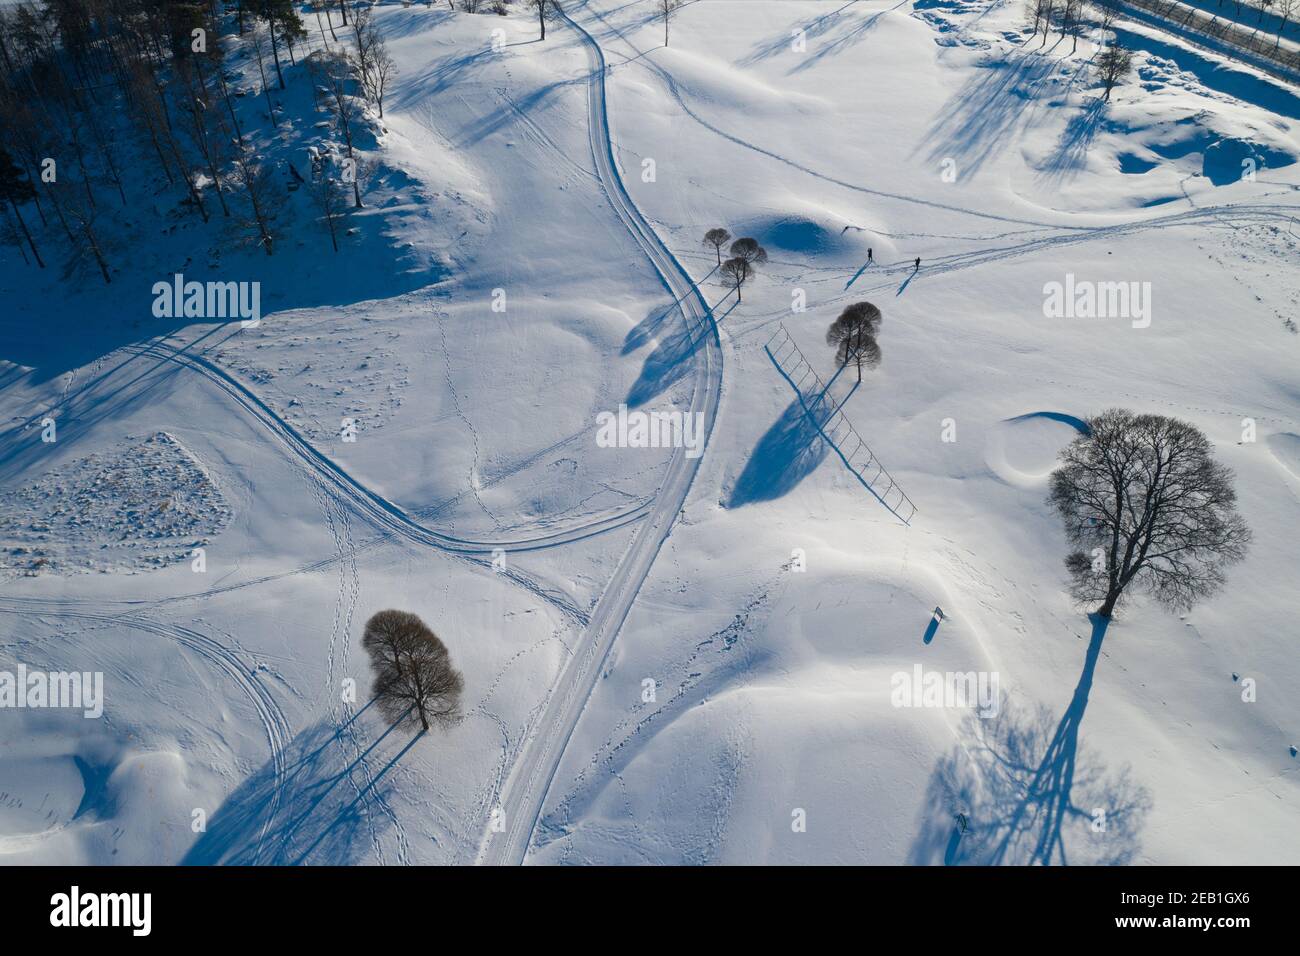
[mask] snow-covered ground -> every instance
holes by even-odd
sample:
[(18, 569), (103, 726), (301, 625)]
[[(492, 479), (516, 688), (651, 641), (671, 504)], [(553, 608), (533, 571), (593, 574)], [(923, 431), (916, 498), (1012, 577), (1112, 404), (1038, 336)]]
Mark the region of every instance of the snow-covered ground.
[[(1294, 863), (1300, 860), (1296, 536), (1300, 523), (1300, 310), (1300, 94), (1132, 22), (1118, 25), (1138, 54), (1134, 74), (1102, 105), (1089, 65), (1095, 42), (1029, 44), (1018, 4), (960, 0), (688, 1), (673, 15), (669, 49), (651, 2), (568, 0), (540, 43), (530, 14), (472, 15), (424, 5), (376, 7), (400, 74), (364, 148), (382, 164), (337, 256), (301, 202), (274, 258), (253, 250), (212, 262), (202, 229), (139, 211), (113, 286), (34, 275), (6, 248), (0, 270), (0, 667), (104, 672), (104, 717), (38, 709), (0, 711), (0, 858), (15, 862), (499, 863), (981, 863), (1022, 786), (1059, 724), (1070, 741), (1050, 768), (1067, 807), (1059, 839), (1069, 862)], [(1194, 421), (1232, 469), (1254, 543), (1223, 592), (1182, 617), (1137, 598), (1099, 641), (1064, 591), (1064, 534), (1045, 501), (1047, 478), (1076, 421), (1116, 405)], [(467, 682), (463, 721), (419, 739), (387, 727), (370, 705), (360, 630), (369, 614), (391, 606), (416, 612), (444, 639)], [(831, 385), (843, 413), (918, 509), (906, 525), (822, 440), (765, 345), (783, 327), (824, 382), (835, 374), (824, 330), (845, 305), (868, 298), (884, 312), (881, 368)], [(261, 326), (154, 319), (149, 288), (174, 274), (262, 281)], [(597, 416), (620, 408), (701, 414), (705, 452), (598, 445)], [(894, 675), (916, 669), (997, 674), (996, 717), (956, 707), (895, 707)], [(1044, 285), (1080, 281), (1150, 283), (1146, 317), (1045, 318)], [(759, 239), (770, 255), (737, 304), (700, 237), (715, 225)], [(282, 150), (293, 161), (323, 141), (305, 73), (289, 68)], [(1005, 862), (1036, 860), (1032, 841), (1015, 845)]]

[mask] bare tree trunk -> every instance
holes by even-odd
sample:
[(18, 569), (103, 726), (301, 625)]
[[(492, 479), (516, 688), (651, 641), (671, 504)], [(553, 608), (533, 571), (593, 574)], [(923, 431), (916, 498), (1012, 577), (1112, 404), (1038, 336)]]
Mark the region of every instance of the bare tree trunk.
[(1109, 594), (1100, 608), (1097, 613), (1104, 618), (1110, 619), (1113, 613), (1115, 606), (1120, 595), (1120, 591), (1116, 590)]
[(280, 59), (278, 55), (278, 41), (275, 29), (275, 19), (270, 19), (269, 24), (274, 63), (278, 79), (279, 86), (281, 90), (287, 89), (282, 72)]
[(34, 244), (32, 237), (16, 203), (11, 196), (10, 204), (20, 226), (22, 232), (34, 256), (39, 267), (43, 269), (45, 265), (41, 257)]

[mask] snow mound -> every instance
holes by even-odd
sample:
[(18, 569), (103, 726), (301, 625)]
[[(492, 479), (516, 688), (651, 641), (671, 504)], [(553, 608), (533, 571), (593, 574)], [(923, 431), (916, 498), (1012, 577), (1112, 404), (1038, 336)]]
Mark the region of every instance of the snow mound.
[(73, 573), (147, 570), (188, 559), (192, 548), (202, 546), (228, 523), (232, 514), (219, 490), (200, 463), (173, 436), (160, 432), (114, 454), (94, 454), (56, 469), (28, 487), (0, 494), (0, 570), (33, 575), (45, 572)]
[(1079, 434), (1086, 431), (1086, 423), (1072, 416), (1054, 412), (1035, 412), (1004, 420), (990, 430), (986, 443), (985, 460), (994, 474), (1010, 484), (1020, 487), (1041, 487), (1056, 466), (1059, 451)]

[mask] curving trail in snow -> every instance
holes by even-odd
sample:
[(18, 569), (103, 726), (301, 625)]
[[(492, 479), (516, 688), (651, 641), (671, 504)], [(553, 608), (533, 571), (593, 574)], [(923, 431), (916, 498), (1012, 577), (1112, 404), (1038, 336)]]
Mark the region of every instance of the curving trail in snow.
[[(205, 658), (228, 676), (247, 696), (257, 714), (267, 740), (276, 784), (272, 794), (272, 804), (265, 816), (261, 830), (255, 859), (261, 859), (265, 839), (279, 812), (286, 770), (283, 752), (293, 735), (288, 722), (273, 695), (237, 653), (220, 642), (188, 627), (156, 621), (136, 614), (112, 614), (73, 609), (56, 602), (48, 602), (35, 611), (43, 616), (103, 625), (129, 627), (172, 640)], [(0, 596), (0, 614), (32, 614), (34, 602)]]
[[(652, 512), (653, 501), (647, 499), (628, 508), (588, 518), (572, 526), (533, 535), (484, 540), (465, 539), (438, 532), (414, 520), (406, 511), (364, 485), (313, 446), (241, 382), (211, 361), (159, 341), (146, 346), (127, 346), (124, 351), (170, 361), (195, 372), (228, 395), (263, 426), (323, 484), (384, 532), (486, 564), (497, 549), (517, 553), (549, 549), (577, 542), (638, 522)], [(573, 619), (585, 624), (587, 615), (569, 596), (547, 588), (513, 568), (504, 568), (501, 573)]]
[[(523, 864), (561, 758), (608, 655), (646, 577), (683, 506), (702, 458), (686, 458), (685, 449), (677, 448), (647, 518), (605, 588), (578, 643), (497, 797), (504, 829), (485, 832), (477, 859), (483, 865)], [(681, 307), (691, 337), (700, 336), (694, 357), (696, 373), (689, 411), (703, 415), (706, 448), (716, 417), (722, 385), (722, 350), (712, 312), (683, 266), (654, 232), (627, 193), (614, 156), (607, 111), (605, 80), (607, 68), (603, 51), (593, 36), (562, 9), (561, 19), (580, 34), (593, 65), (588, 78), (589, 127), (593, 159), (607, 199)]]

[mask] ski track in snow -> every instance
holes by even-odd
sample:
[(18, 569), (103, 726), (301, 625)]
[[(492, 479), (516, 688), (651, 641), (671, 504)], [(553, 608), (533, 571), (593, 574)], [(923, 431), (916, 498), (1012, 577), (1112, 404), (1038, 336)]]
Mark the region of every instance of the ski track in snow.
[[(279, 812), (286, 775), (284, 751), (292, 735), (289, 725), (273, 694), (261, 683), (255, 670), (249, 667), (234, 650), (192, 628), (153, 620), (136, 613), (114, 614), (99, 613), (88, 610), (73, 610), (56, 602), (47, 602), (34, 612), (43, 617), (51, 617), (100, 625), (129, 627), (169, 639), (195, 652), (215, 665), (236, 683), (249, 699), (257, 715), (267, 739), (275, 781), (270, 804), (261, 829), (255, 859), (260, 858), (266, 838)], [(0, 596), (0, 614), (32, 615), (34, 602), (17, 600)]]
[[(197, 372), (232, 398), (255, 418), (355, 510), (368, 518), (380, 528), (411, 541), (465, 557), (481, 565), (489, 565), (491, 553), (498, 548), (508, 551), (523, 552), (553, 548), (614, 530), (641, 519), (649, 509), (646, 504), (587, 518), (573, 526), (533, 536), (484, 541), (453, 537), (431, 529), (417, 522), (398, 506), (367, 488), (334, 462), (318, 451), (233, 376), (208, 361), (161, 342), (146, 346), (128, 346), (123, 351), (150, 355), (172, 361)], [(501, 572), (574, 620), (585, 622), (585, 613), (568, 596), (548, 589), (517, 570), (508, 568)]]
[[(509, 578), (584, 627), (551, 693), (530, 717), (526, 735), (512, 746), (507, 727), (485, 706), (501, 675), (472, 714), (494, 721), (503, 732), (501, 775), (495, 783), (496, 802), (505, 812), (506, 831), (482, 834), (477, 861), (490, 864), (524, 863), (538, 831), (558, 767), (617, 636), (686, 500), (702, 458), (688, 459), (677, 449), (656, 495), (631, 507), (583, 518), (570, 526), (529, 535), (527, 529), (503, 529), (479, 497), (479, 490), (528, 466), (532, 458), (479, 485), (479, 440), (447, 375), (457, 412), (473, 435), (475, 455), (469, 490), (418, 515), (427, 519), (471, 493), (507, 539), (469, 540), (434, 530), (367, 487), (311, 445), (234, 376), (208, 360), (160, 341), (122, 351), (178, 363), (223, 391), (272, 434), (297, 461), (327, 522), (334, 544), (334, 556), (296, 569), (210, 590), (148, 602), (59, 601), (0, 596), (0, 613), (60, 618), (95, 625), (128, 627), (170, 639), (203, 657), (237, 683), (254, 708), (267, 739), (276, 782), (254, 859), (259, 862), (281, 806), (286, 773), (284, 751), (293, 734), (276, 700), (237, 651), (189, 627), (154, 621), (143, 612), (180, 601), (197, 600), (308, 571), (339, 567), (339, 588), (327, 658), (327, 689), (331, 716), (354, 752), (361, 782), (348, 775), (359, 801), (373, 793), (372, 803), (394, 826), (397, 862), (410, 863), (407, 832), (380, 789), (369, 758), (374, 745), (337, 693), (339, 676), (347, 674), (353, 621), (360, 590), (357, 556), (397, 536), (484, 565), (494, 549), (522, 552), (560, 547), (644, 520), (589, 616), (567, 597), (518, 572), (507, 569)], [(637, 54), (635, 62), (659, 76), (683, 113), (714, 134), (807, 175), (855, 192), (1029, 228), (987, 236), (951, 237), (981, 242), (1023, 237), (1019, 242), (927, 260), (926, 274), (942, 274), (1031, 254), (1043, 249), (1213, 221), (1235, 229), (1241, 224), (1294, 220), (1292, 205), (1235, 203), (1198, 207), (1183, 191), (1192, 210), (1114, 225), (1074, 226), (1019, 219), (876, 190), (829, 176), (734, 135), (706, 121), (689, 107), (670, 72), (650, 60), (597, 10), (585, 4), (581, 9)], [(579, 33), (594, 65), (588, 79), (589, 130), (596, 175), (611, 206), (681, 306), (683, 318), (703, 342), (693, 358), (697, 374), (689, 411), (705, 413), (705, 447), (712, 431), (722, 385), (722, 350), (712, 312), (684, 267), (641, 214), (623, 184), (608, 121), (605, 53), (595, 36), (563, 10), (560, 18)], [(615, 727), (587, 769), (605, 768), (622, 786), (618, 754), (643, 727), (696, 698), (689, 678), (665, 706)], [(573, 177), (594, 175), (571, 158), (502, 90), (497, 91), (526, 137), (561, 159)], [(911, 271), (911, 261), (873, 269), (870, 280), (831, 298), (892, 289), (900, 276)], [(589, 799), (600, 778), (583, 771), (560, 806)], [(358, 545), (353, 533), (354, 512), (382, 530), (379, 535)], [(744, 323), (735, 333), (740, 337), (763, 330), (782, 311)], [(68, 404), (80, 374), (70, 371), (55, 408)], [(386, 862), (381, 835), (367, 816), (376, 862)], [(94, 386), (106, 357), (99, 358), (79, 392)], [(505, 666), (553, 639), (553, 635), (519, 651)], [(824, 281), (842, 281), (842, 273), (801, 264), (813, 271), (836, 272)], [(537, 458), (580, 436), (576, 435), (538, 453)]]
[[(523, 864), (560, 762), (617, 636), (656, 557), (683, 506), (702, 458), (688, 459), (680, 447), (674, 452), (652, 511), (607, 583), (578, 645), (547, 700), (541, 718), (524, 743), (497, 801), (505, 817), (502, 832), (485, 831), (477, 860), (485, 864)], [(703, 413), (705, 449), (715, 421), (722, 385), (722, 350), (712, 312), (683, 266), (651, 228), (626, 191), (619, 172), (609, 126), (605, 86), (606, 64), (603, 50), (591, 34), (563, 10), (561, 19), (580, 33), (593, 62), (588, 78), (589, 133), (593, 158), (605, 196), (681, 308), (690, 336), (700, 335), (700, 347), (695, 356), (696, 377), (689, 413)]]

